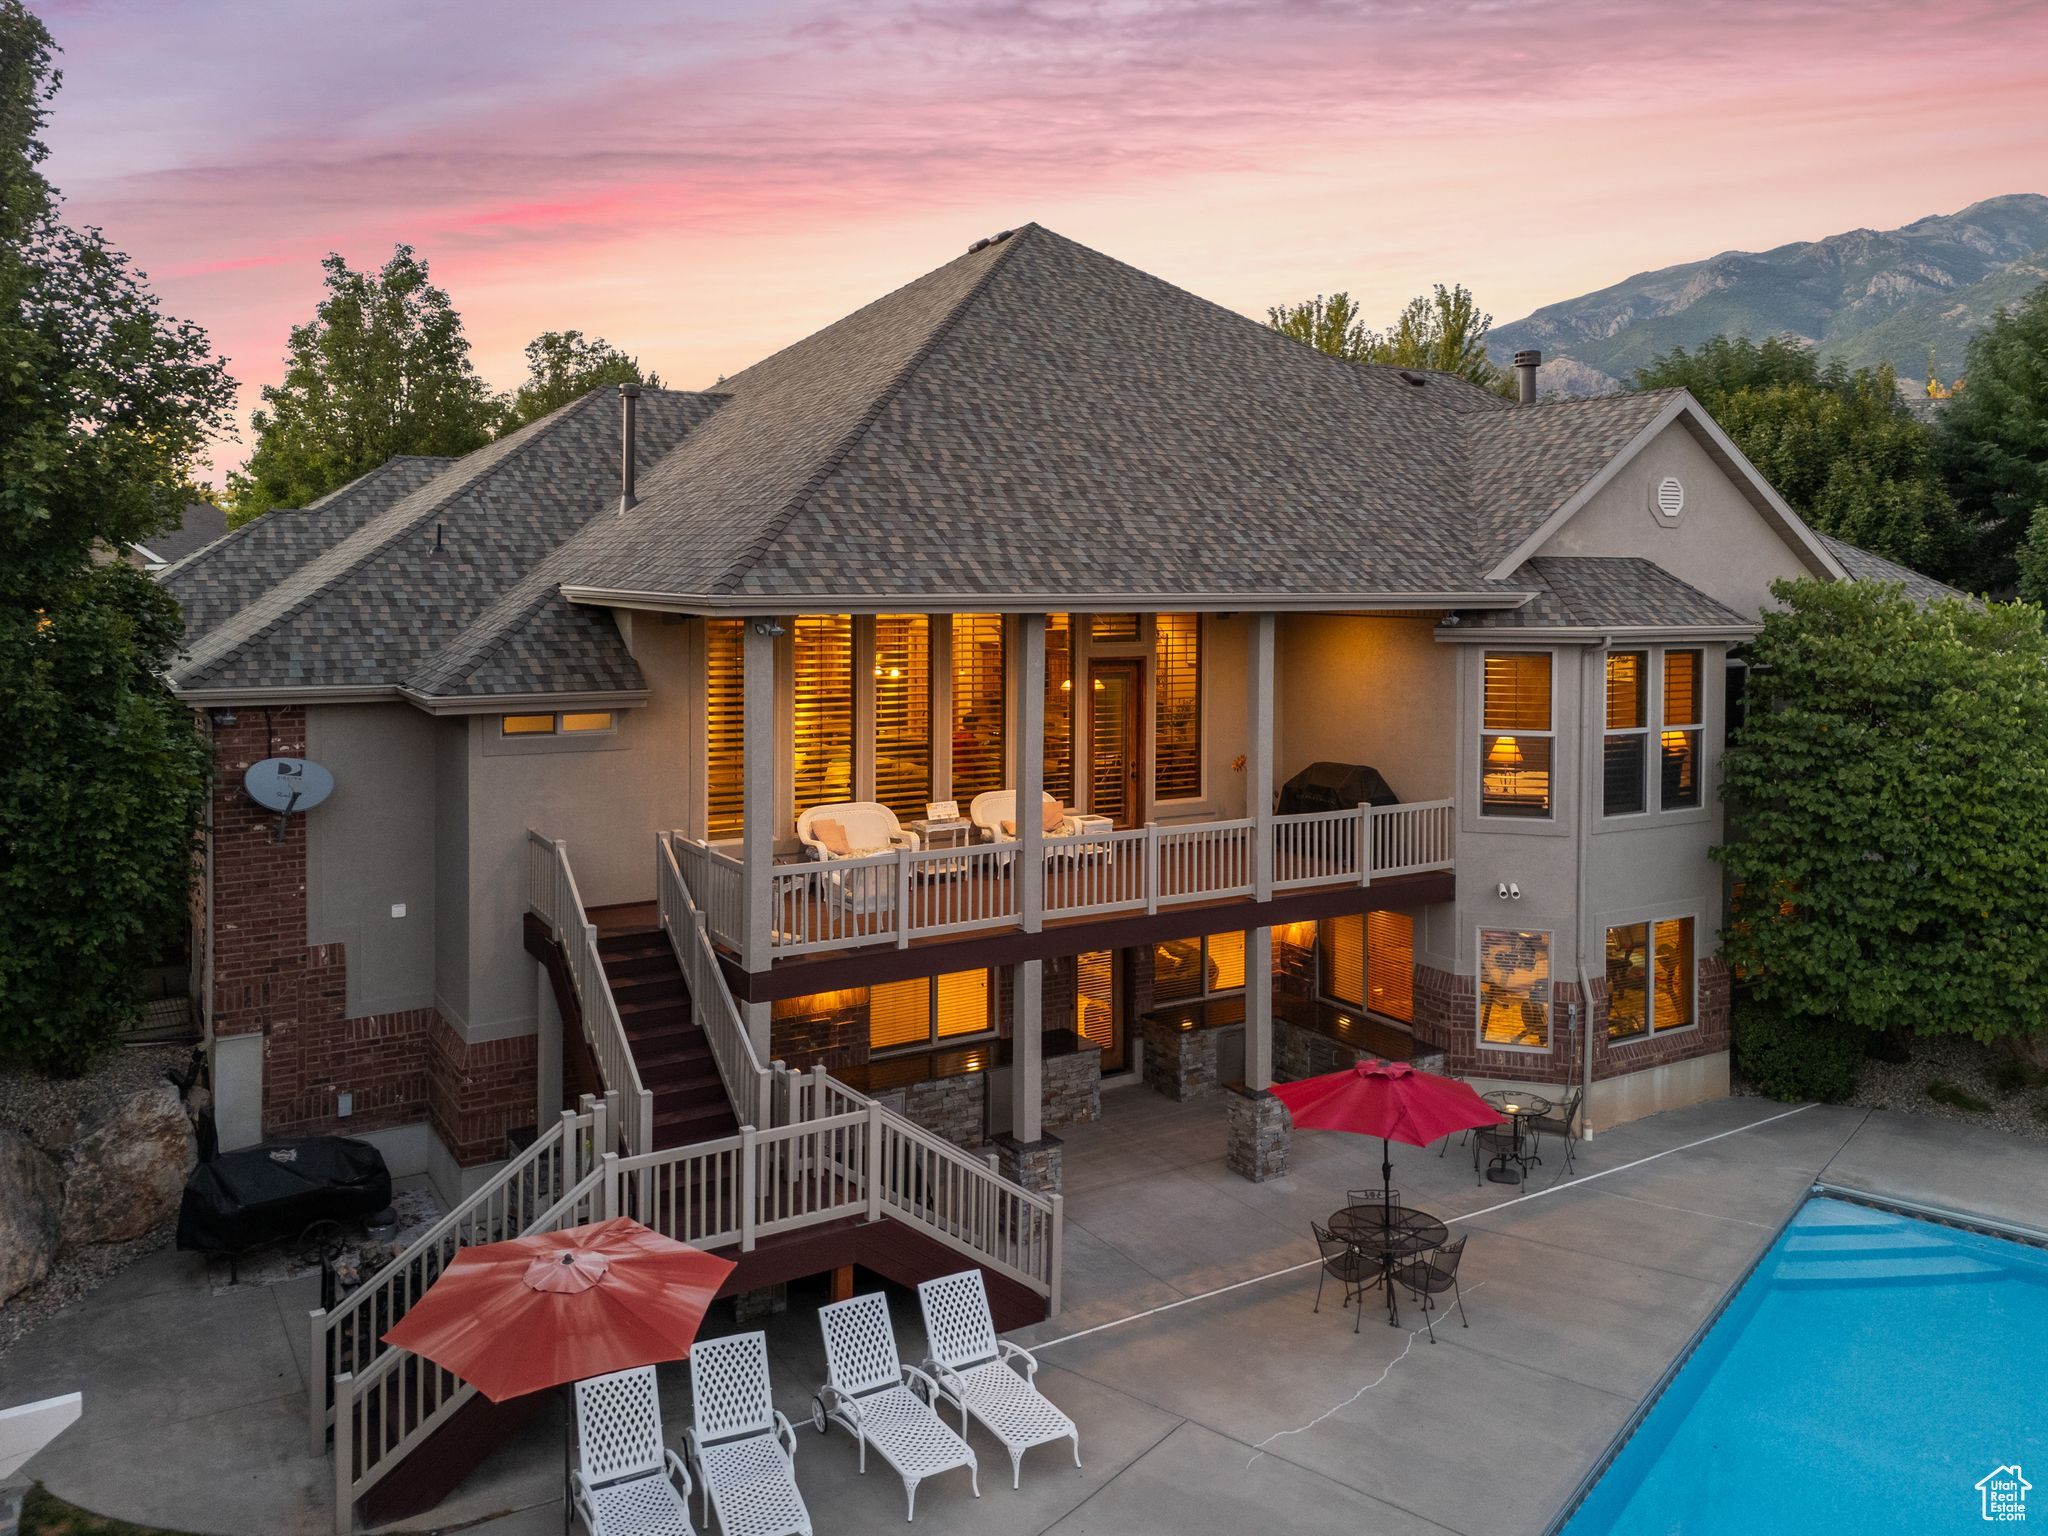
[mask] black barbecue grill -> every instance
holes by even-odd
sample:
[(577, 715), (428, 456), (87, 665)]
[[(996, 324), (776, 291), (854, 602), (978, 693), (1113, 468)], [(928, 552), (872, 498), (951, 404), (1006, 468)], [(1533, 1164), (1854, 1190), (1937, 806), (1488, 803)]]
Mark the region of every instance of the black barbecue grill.
[(312, 1229), (386, 1212), (391, 1204), (392, 1183), (380, 1151), (365, 1141), (338, 1136), (271, 1141), (220, 1155), (195, 1167), (183, 1194), (176, 1236), (178, 1250), (241, 1256), (269, 1243), (299, 1240)]
[(1286, 780), (1279, 794), (1277, 815), (1294, 815), (1357, 808), (1362, 805), (1391, 806), (1401, 803), (1379, 772), (1371, 766), (1318, 760)]

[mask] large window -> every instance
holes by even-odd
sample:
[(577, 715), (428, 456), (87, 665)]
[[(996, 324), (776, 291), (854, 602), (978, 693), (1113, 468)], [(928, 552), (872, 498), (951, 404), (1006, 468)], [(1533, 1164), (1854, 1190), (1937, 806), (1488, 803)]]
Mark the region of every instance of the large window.
[(1113, 951), (1084, 952), (1076, 958), (1076, 1028), (1082, 1038), (1101, 1049), (1100, 1070), (1106, 1073), (1125, 1067), (1124, 1036), (1118, 1016), (1117, 967)]
[(1489, 652), (1484, 656), (1482, 731), (1479, 743), (1482, 815), (1504, 817), (1549, 817), (1552, 809), (1552, 667), (1550, 654), (1539, 652)]
[(904, 981), (878, 984), (868, 988), (870, 1049), (879, 1052), (925, 1046), (989, 1032), (993, 1027), (991, 973), (986, 970), (969, 970)]
[(1068, 614), (1052, 614), (1047, 617), (1045, 648), (1046, 680), (1044, 716), (1043, 790), (1069, 806), (1074, 802), (1073, 711), (1073, 665), (1072, 632)]
[(794, 621), (794, 691), (793, 706), (794, 796), (797, 809), (852, 799), (853, 661), (851, 622), (847, 615), (799, 615)]
[(1661, 778), (1660, 806), (1665, 809), (1692, 807), (1701, 805), (1702, 680), (1702, 652), (1695, 650), (1668, 650), (1663, 653), (1662, 728), (1660, 738)]
[(960, 802), (964, 811), (974, 795), (1007, 786), (1005, 660), (1003, 618), (998, 614), (959, 614), (952, 619), (952, 764), (951, 797)]
[(1610, 1039), (1626, 1039), (1688, 1026), (1694, 1022), (1694, 919), (1689, 915), (1612, 927), (1606, 931), (1607, 1028)]
[(928, 620), (921, 614), (884, 615), (876, 617), (873, 670), (876, 798), (905, 820), (922, 816), (931, 797), (931, 700)]
[(1153, 995), (1157, 1003), (1179, 1002), (1242, 989), (1245, 984), (1245, 935), (1240, 931), (1227, 931), (1206, 936), (1166, 941), (1155, 945)]
[(1197, 798), (1201, 791), (1200, 615), (1160, 613), (1156, 619), (1154, 798), (1162, 801)]
[(1550, 936), (1547, 932), (1479, 929), (1478, 937), (1478, 1043), (1490, 1047), (1549, 1049), (1551, 1024)]
[(1411, 915), (1390, 911), (1375, 911), (1365, 914), (1349, 914), (1325, 920), (1319, 925), (1319, 987), (1323, 998), (1405, 1023), (1413, 1023), (1414, 928)]
[(707, 832), (711, 838), (737, 837), (743, 830), (744, 691), (744, 652), (743, 621), (736, 619), (707, 619), (706, 730)]
[(1649, 655), (1644, 651), (1612, 652), (1606, 658), (1606, 695), (1603, 766), (1603, 812), (1610, 816), (1636, 814), (1648, 811)]

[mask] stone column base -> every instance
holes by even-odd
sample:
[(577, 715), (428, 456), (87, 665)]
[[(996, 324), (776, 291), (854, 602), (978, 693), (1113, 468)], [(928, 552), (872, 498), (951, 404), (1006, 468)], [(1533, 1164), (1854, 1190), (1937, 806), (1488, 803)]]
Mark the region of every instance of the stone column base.
[(1034, 1192), (1048, 1194), (1061, 1192), (1063, 1141), (1049, 1134), (1034, 1142), (1024, 1142), (1006, 1133), (994, 1139), (999, 1171), (1006, 1177)]
[(734, 1295), (735, 1320), (743, 1327), (786, 1312), (788, 1308), (788, 1289), (786, 1283), (778, 1283)]
[(1228, 1096), (1227, 1164), (1232, 1171), (1252, 1182), (1263, 1182), (1286, 1175), (1290, 1166), (1289, 1156), (1291, 1124), (1283, 1104), (1267, 1090), (1253, 1090), (1233, 1085)]

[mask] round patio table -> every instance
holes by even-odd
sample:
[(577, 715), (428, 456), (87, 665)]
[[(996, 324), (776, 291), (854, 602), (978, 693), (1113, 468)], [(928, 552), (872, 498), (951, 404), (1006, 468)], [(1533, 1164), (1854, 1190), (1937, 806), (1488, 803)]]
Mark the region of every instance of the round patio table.
[[(1540, 1164), (1541, 1159), (1533, 1154), (1525, 1157), (1522, 1152), (1522, 1122), (1550, 1114), (1554, 1106), (1550, 1100), (1539, 1094), (1514, 1089), (1498, 1089), (1482, 1094), (1483, 1101), (1501, 1112), (1511, 1123), (1511, 1150), (1496, 1155), (1486, 1177), (1495, 1182), (1520, 1183), (1530, 1163)], [(1512, 1172), (1506, 1165), (1511, 1161), (1516, 1165)]]
[(1428, 1213), (1396, 1204), (1386, 1205), (1376, 1202), (1351, 1205), (1331, 1215), (1327, 1230), (1364, 1255), (1378, 1260), (1386, 1293), (1390, 1326), (1398, 1326), (1398, 1306), (1391, 1274), (1397, 1261), (1441, 1247), (1449, 1238), (1446, 1223)]

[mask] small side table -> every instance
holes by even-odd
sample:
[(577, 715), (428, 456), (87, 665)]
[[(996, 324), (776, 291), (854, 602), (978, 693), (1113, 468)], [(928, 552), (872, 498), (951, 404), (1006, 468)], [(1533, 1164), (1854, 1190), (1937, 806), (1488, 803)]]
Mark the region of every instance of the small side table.
[[(916, 819), (906, 823), (906, 828), (918, 837), (920, 848), (926, 850), (966, 850), (972, 846), (976, 829), (968, 820), (931, 821)], [(921, 867), (925, 877), (948, 877), (965, 874), (967, 862), (964, 858), (925, 862)]]
[(1114, 845), (1107, 841), (1088, 841), (1091, 836), (1101, 837), (1114, 831), (1114, 821), (1107, 816), (1079, 812), (1072, 814), (1077, 829), (1074, 835), (1076, 842), (1075, 854), (1101, 860), (1110, 856)]

